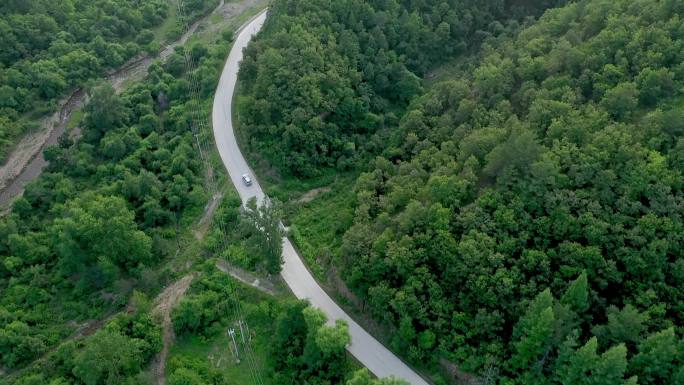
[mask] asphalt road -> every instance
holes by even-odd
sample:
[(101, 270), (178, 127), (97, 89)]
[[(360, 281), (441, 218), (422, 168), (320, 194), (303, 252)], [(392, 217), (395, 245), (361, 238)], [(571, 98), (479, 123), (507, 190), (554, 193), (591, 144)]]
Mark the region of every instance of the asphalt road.
[[(282, 273), (282, 277), (297, 298), (309, 300), (312, 305), (324, 311), (331, 323), (338, 319), (345, 320), (348, 324), (351, 337), (351, 343), (348, 349), (352, 355), (378, 377), (393, 376), (407, 380), (413, 385), (428, 385), (426, 381), (368, 333), (347, 315), (327, 294), (317, 283), (305, 266), (289, 240), (285, 237), (283, 248), (284, 263)], [(234, 134), (231, 116), (232, 101), (239, 65), (243, 55), (243, 48), (247, 46), (252, 36), (260, 30), (266, 18), (266, 13), (262, 13), (247, 24), (237, 36), (222, 73), (215, 95), (212, 114), (212, 121), (216, 144), (223, 162), (243, 202), (255, 196), (260, 203), (265, 197), (259, 184), (240, 151)], [(241, 178), (244, 173), (249, 173), (254, 183), (246, 187)]]

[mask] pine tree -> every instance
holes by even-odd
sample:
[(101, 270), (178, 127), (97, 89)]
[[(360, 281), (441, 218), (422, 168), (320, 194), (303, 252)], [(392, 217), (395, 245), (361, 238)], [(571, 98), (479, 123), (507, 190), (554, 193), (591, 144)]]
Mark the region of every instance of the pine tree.
[(598, 342), (596, 337), (592, 337), (586, 344), (574, 352), (566, 348), (572, 345), (572, 341), (568, 342), (559, 357), (559, 365), (555, 373), (557, 380), (564, 385), (611, 385), (632, 384), (636, 381), (632, 377), (625, 382), (624, 377), (627, 367), (627, 350), (624, 344), (620, 344), (612, 347), (599, 356), (597, 352)]
[(579, 315), (585, 312), (589, 308), (588, 293), (588, 284), (586, 271), (583, 271), (568, 287), (566, 291), (559, 301), (564, 305), (569, 306), (571, 310), (575, 312)]

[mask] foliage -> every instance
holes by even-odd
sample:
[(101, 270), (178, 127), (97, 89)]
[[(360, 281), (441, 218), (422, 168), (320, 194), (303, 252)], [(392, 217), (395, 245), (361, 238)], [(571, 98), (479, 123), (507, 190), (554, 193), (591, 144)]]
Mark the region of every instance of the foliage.
[[(18, 119), (18, 115), (36, 109), (42, 110), (55, 106), (55, 101), (74, 88), (83, 86), (90, 80), (103, 74), (106, 69), (116, 68), (147, 47), (148, 42), (138, 37), (151, 33), (150, 29), (160, 24), (168, 13), (168, 3), (159, 0), (136, 2), (125, 0), (111, 0), (55, 2), (48, 0), (5, 1), (0, 7), (0, 44), (3, 48), (0, 54), (0, 126), (0, 160), (4, 160), (8, 150), (17, 136), (28, 128), (28, 123)], [(15, 121), (14, 125), (2, 123), (5, 119)]]
[(245, 240), (246, 250), (253, 255), (260, 256), (256, 259), (261, 261), (266, 271), (270, 274), (276, 274), (280, 272), (283, 262), (282, 257), (283, 231), (280, 220), (281, 214), (280, 204), (276, 201), (270, 201), (257, 207), (256, 199), (252, 198), (247, 202), (246, 207), (242, 214), (240, 222), (241, 232), (240, 237)]
[(139, 310), (129, 314), (123, 313), (115, 317), (100, 330), (90, 336), (79, 340), (69, 341), (59, 346), (36, 366), (32, 367), (9, 383), (24, 384), (48, 384), (99, 385), (132, 384), (140, 383), (138, 379), (140, 373), (161, 349), (161, 326), (144, 311)]
[(273, 337), (273, 348), (271, 356), (274, 362), (275, 378), (275, 384), (286, 384), (306, 382), (310, 384), (320, 384), (339, 383), (344, 377), (349, 369), (349, 364), (346, 357), (345, 347), (351, 342), (346, 323), (340, 320), (335, 321), (335, 326), (326, 326), (326, 317), (322, 311), (308, 306), (306, 302), (300, 301), (286, 304), (277, 319), (275, 333)]
[(346, 382), (346, 385), (404, 385), (408, 383), (403, 380), (392, 378), (388, 378), (376, 379), (372, 378), (368, 370), (364, 368), (354, 372), (353, 377)]
[(172, 311), (171, 316), (176, 334), (181, 336), (185, 334), (195, 334), (209, 336), (218, 332), (221, 328), (221, 320), (230, 312), (235, 310), (235, 285), (227, 274), (212, 268), (211, 272), (204, 275), (194, 280), (190, 289), (181, 301)]
[(534, 14), (544, 7), (562, 1), (528, 2), (527, 9), (512, 9), (502, 1), (436, 0), (413, 2), (391, 0), (375, 1), (344, 0), (332, 2), (321, 0), (292, 1), (278, 0), (270, 6), (268, 19), (260, 37), (246, 49), (239, 73), (247, 91), (241, 103), (245, 134), (250, 136), (248, 143), (275, 165), (290, 174), (309, 177), (319, 175), (324, 168), (349, 169), (362, 159), (384, 147), (386, 129), (396, 121), (394, 111), (403, 107), (422, 90), (418, 75), (422, 75), (433, 65), (478, 44), (489, 32), (481, 31), (503, 29), (497, 21), (530, 13)]
[[(505, 384), (636, 383), (636, 376), (645, 383), (676, 383), (682, 362), (680, 325), (684, 322), (684, 237), (684, 192), (680, 125), (673, 117), (681, 108), (683, 76), (682, 7), (676, 2), (586, 0), (549, 10), (535, 24), (486, 39), (477, 65), (463, 64), (460, 79), (441, 82), (411, 103), (381, 154), (356, 181), (355, 223), (345, 234), (339, 257), (345, 266), (342, 275), (353, 290), (368, 304), (370, 312), (393, 331), (392, 346), (414, 362), (434, 364), (437, 357), (445, 357), (474, 374), (494, 366)], [(674, 358), (659, 362), (644, 357), (656, 353), (651, 341), (661, 339)], [(588, 383), (585, 373), (594, 374)]]
[[(83, 137), (77, 140), (62, 137), (57, 145), (46, 148), (45, 156), (49, 163), (42, 175), (27, 186), (23, 197), (15, 202), (12, 213), (0, 220), (0, 361), (8, 370), (20, 367), (42, 355), (73, 331), (74, 326), (66, 322), (101, 317), (105, 310), (123, 306), (136, 283), (153, 290), (160, 282), (146, 282), (150, 271), (171, 251), (169, 247), (186, 217), (200, 211), (206, 202), (202, 165), (195, 152), (189, 122), (194, 106), (190, 106), (185, 72), (173, 77), (158, 63), (152, 63), (147, 80), (116, 95), (110, 86), (97, 84), (89, 91), (90, 102), (85, 108)], [(225, 46), (204, 47), (205, 54), (196, 75), (202, 85), (202, 95), (209, 96), (226, 54)]]

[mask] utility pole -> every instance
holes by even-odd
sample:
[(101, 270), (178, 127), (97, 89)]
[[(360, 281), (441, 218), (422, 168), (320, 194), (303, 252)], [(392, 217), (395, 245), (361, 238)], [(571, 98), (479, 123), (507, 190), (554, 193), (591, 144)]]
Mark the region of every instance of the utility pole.
[(236, 362), (239, 363), (240, 363), (239, 355), (238, 352), (238, 348), (235, 339), (235, 330), (231, 328), (231, 329), (228, 330), (228, 332), (232, 340), (235, 351), (236, 357)]

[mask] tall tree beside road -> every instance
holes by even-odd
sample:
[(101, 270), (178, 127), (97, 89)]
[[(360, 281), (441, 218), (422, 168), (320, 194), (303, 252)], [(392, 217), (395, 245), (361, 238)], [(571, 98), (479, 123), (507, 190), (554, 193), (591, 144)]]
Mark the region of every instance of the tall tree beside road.
[(283, 263), (282, 254), (282, 244), (284, 232), (281, 226), (281, 211), (280, 204), (276, 201), (270, 201), (262, 205), (257, 207), (257, 203), (256, 198), (252, 198), (247, 203), (246, 208), (243, 212), (242, 217), (242, 226), (247, 237), (246, 243), (248, 251), (261, 256), (265, 270), (270, 274), (276, 274), (280, 272)]

